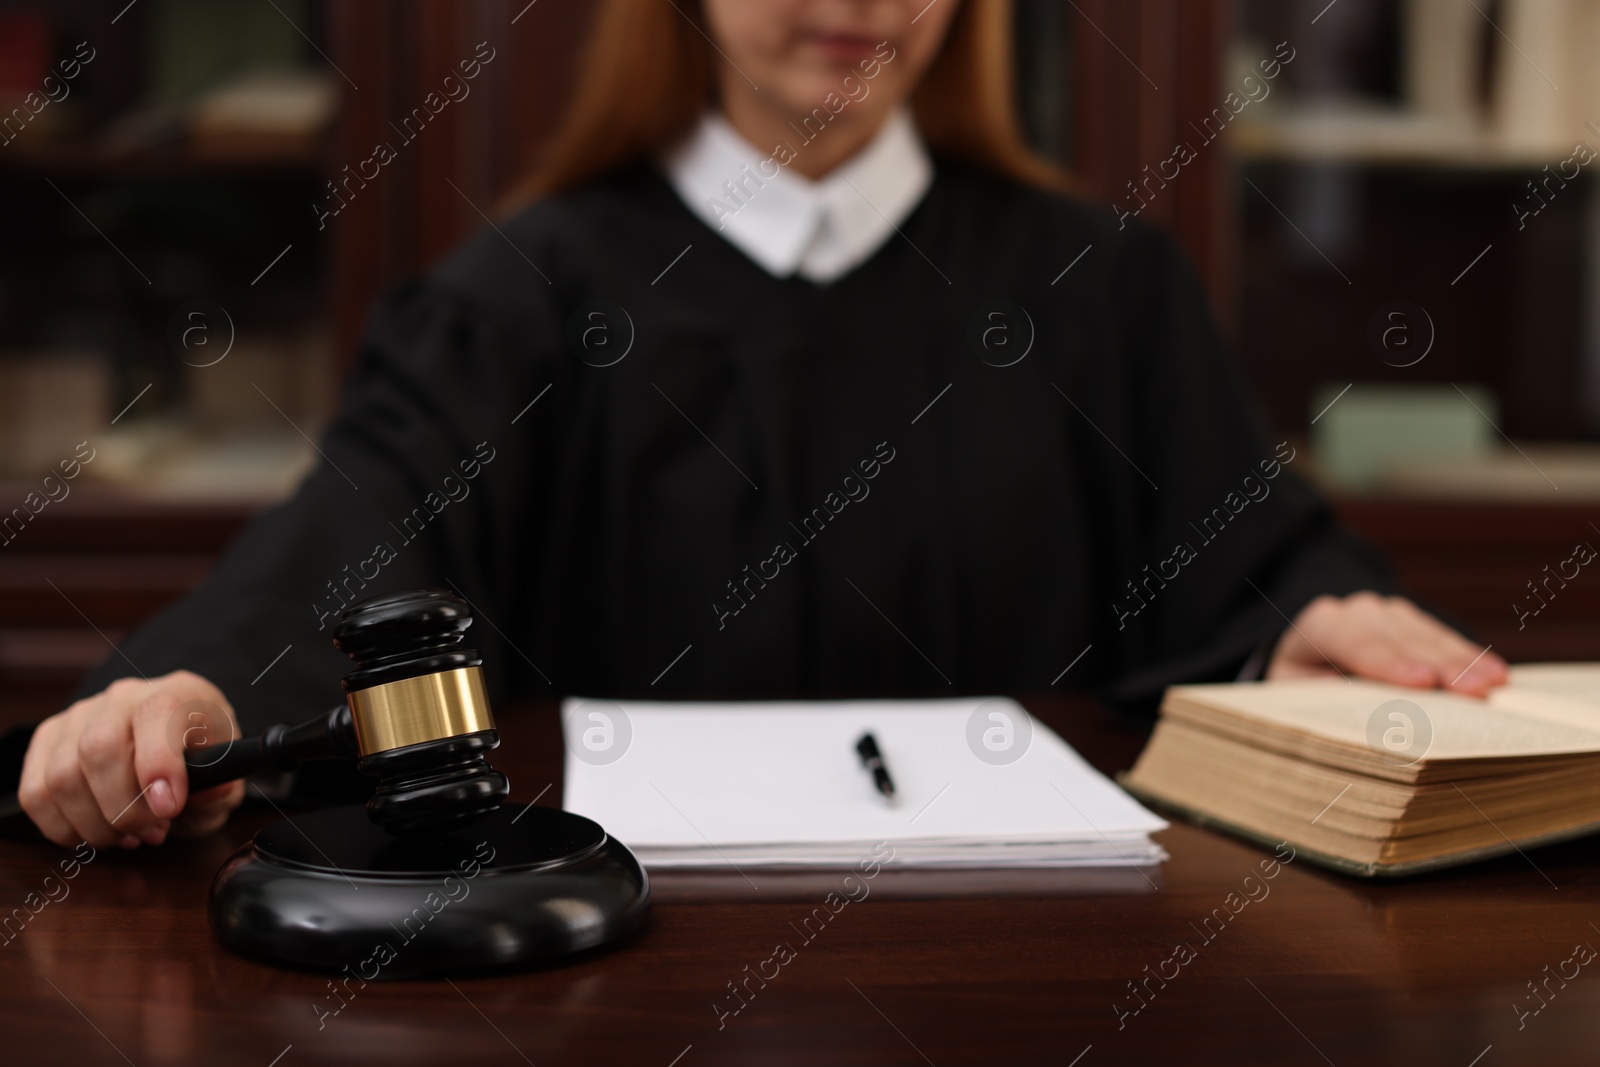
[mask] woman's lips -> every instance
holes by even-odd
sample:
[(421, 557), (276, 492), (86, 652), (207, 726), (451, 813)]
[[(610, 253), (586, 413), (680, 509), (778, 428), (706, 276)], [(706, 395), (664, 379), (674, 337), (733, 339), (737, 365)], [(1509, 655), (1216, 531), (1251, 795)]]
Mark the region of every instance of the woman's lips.
[(881, 42), (873, 38), (859, 35), (817, 32), (808, 35), (808, 42), (831, 61), (842, 63), (853, 63), (874, 55), (876, 49)]

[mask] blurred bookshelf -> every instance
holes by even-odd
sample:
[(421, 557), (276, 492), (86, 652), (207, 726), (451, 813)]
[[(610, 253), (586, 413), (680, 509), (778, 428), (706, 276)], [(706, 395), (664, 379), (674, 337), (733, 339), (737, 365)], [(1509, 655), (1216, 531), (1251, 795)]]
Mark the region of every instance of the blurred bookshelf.
[[(0, 247), (0, 716), (35, 717), (57, 710), (82, 672), (108, 655), (124, 633), (195, 585), (249, 518), (287, 495), (307, 469), (374, 302), (390, 287), (420, 272), (506, 206), (502, 199), (542, 148), (562, 111), (592, 6), (583, 0), (550, 0), (512, 10), (498, 0), (273, 0), (0, 0), (0, 194), (7, 204)], [(376, 179), (367, 163), (381, 142), (396, 149)]]
[(321, 3), (287, 0), (275, 6), (240, 0), (52, 0), (51, 4), (6, 0), (0, 4), (0, 193), (8, 207), (0, 280), (0, 478), (39, 479), (87, 439), (100, 461), (83, 465), (81, 481), (140, 495), (226, 500), (245, 508), (278, 498), (311, 451), (307, 440), (327, 417), (338, 371), (332, 355), (326, 245), (306, 223), (323, 176), (340, 101), (339, 87), (316, 42), (326, 37)]
[(1541, 609), (1532, 588), (1581, 545), (1600, 541), (1600, 245), (1600, 207), (1595, 177), (1600, 141), (1600, 0), (1238, 0), (1224, 82), (1237, 89), (1259, 56), (1288, 40), (1296, 58), (1231, 120), (1224, 142), (1233, 159), (1238, 238), (1237, 349), (1276, 429), (1308, 443), (1308, 464), (1350, 525), (1386, 552), (1406, 589), (1512, 659), (1592, 659), (1600, 655), (1600, 586), (1571, 580)]
[[(1273, 420), (1288, 432), (1305, 433), (1321, 408), (1313, 400), (1331, 386), (1417, 387), (1428, 404), (1428, 388), (1481, 387), (1493, 398), (1497, 429), (1519, 442), (1600, 439), (1600, 282), (1600, 215), (1594, 177), (1600, 142), (1600, 1), (1588, 0), (1343, 0), (1331, 7), (1309, 0), (1240, 0), (1227, 82), (1239, 84), (1252, 57), (1287, 39), (1297, 53), (1264, 97), (1243, 108), (1227, 133), (1239, 180), (1239, 350)], [(1393, 337), (1416, 333), (1415, 357), (1385, 349), (1372, 325), (1389, 304), (1410, 304)]]
[(122, 633), (197, 583), (228, 539), (259, 509), (285, 497), (316, 456), (311, 443), (329, 414), (342, 365), (335, 347), (329, 240), (315, 228), (312, 206), (326, 180), (343, 102), (342, 83), (329, 65), (328, 5), (318, 0), (49, 0), (0, 0), (0, 197), (7, 206), (0, 245), (0, 690), (27, 715), (53, 711), (77, 675), (109, 654)]

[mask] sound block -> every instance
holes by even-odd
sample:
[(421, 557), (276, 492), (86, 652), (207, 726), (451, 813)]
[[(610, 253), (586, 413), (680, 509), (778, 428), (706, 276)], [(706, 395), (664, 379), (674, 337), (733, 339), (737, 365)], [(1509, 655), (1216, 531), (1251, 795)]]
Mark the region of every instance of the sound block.
[(373, 823), (362, 806), (340, 807), (300, 815), (264, 828), (224, 864), (211, 886), (208, 911), (211, 928), (221, 944), (242, 953), (279, 963), (347, 973), (366, 981), (548, 963), (622, 939), (643, 927), (650, 898), (647, 876), (631, 852), (589, 819), (556, 809), (510, 803), (464, 827), (418, 838), (395, 837)]

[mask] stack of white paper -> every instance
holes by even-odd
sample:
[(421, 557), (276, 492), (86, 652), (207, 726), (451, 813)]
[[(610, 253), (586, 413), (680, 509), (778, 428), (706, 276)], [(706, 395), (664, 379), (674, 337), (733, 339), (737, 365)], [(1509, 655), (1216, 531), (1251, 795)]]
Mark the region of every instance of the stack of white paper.
[[(562, 705), (566, 748), (564, 807), (593, 819), (631, 848), (646, 867), (849, 866), (889, 851), (896, 867), (1089, 867), (1154, 865), (1167, 856), (1149, 836), (1167, 825), (1108, 780), (1015, 702), (994, 697), (924, 701), (845, 701), (758, 703), (656, 703), (569, 699)], [(880, 795), (854, 749), (859, 737), (872, 732), (897, 787), (893, 802)]]

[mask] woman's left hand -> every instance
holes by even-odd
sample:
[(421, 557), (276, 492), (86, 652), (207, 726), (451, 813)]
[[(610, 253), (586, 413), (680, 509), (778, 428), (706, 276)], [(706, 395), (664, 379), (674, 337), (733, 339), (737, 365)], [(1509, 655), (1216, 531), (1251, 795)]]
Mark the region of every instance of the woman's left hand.
[(1305, 606), (1279, 641), (1265, 674), (1269, 680), (1344, 675), (1421, 688), (1443, 687), (1480, 698), (1508, 679), (1508, 666), (1501, 657), (1474, 644), (1406, 599), (1363, 591), (1343, 597), (1321, 596)]

